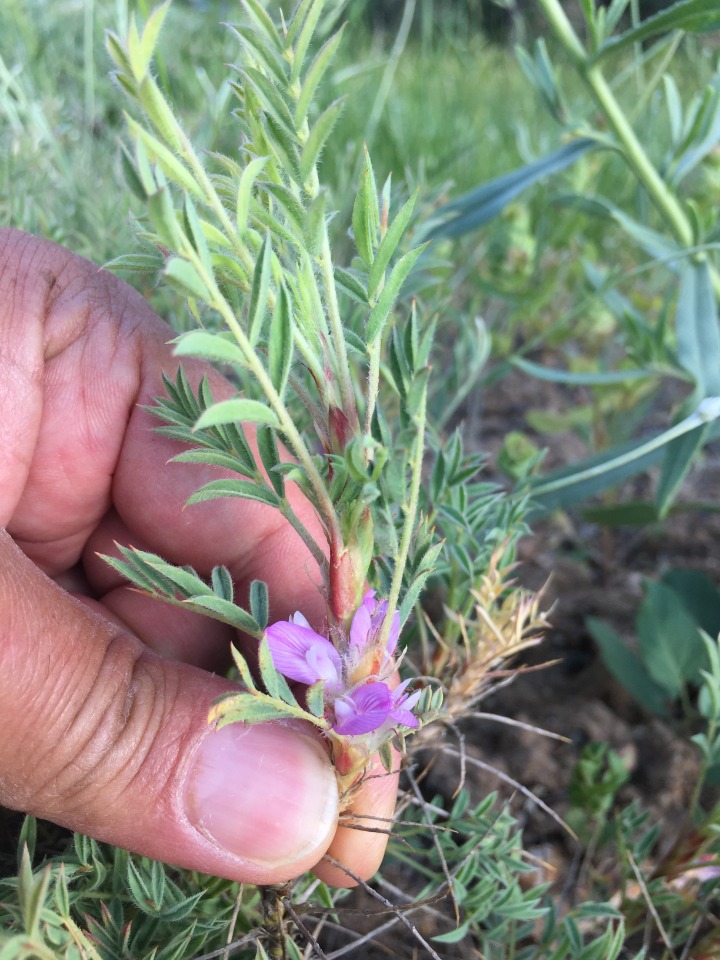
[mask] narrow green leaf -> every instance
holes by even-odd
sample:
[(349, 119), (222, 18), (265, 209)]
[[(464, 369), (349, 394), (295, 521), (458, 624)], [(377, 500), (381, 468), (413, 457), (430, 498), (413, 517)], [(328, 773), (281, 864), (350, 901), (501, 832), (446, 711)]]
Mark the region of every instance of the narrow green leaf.
[(293, 142), (295, 138), (295, 132), (292, 111), (284, 96), (284, 90), (267, 75), (252, 67), (247, 67), (239, 72), (244, 88), (251, 87), (260, 102), (261, 107), (269, 118), (271, 117), (289, 143)]
[(279, 453), (277, 438), (274, 430), (270, 426), (262, 425), (257, 429), (256, 440), (261, 460), (271, 484), (280, 498), (285, 498), (285, 488), (284, 479), (281, 471), (276, 468), (281, 464)]
[(248, 310), (248, 329), (250, 342), (255, 345), (262, 332), (266, 314), (267, 301), (271, 276), (272, 248), (269, 235), (266, 235), (257, 258), (253, 276), (250, 300)]
[(255, 579), (251, 583), (249, 593), (249, 603), (251, 615), (263, 630), (267, 627), (269, 616), (269, 597), (267, 584), (263, 581)]
[(160, 31), (170, 8), (171, 0), (166, 1), (153, 9), (147, 19), (140, 40), (138, 62), (132, 66), (135, 71), (141, 66), (141, 75), (135, 74), (135, 78), (139, 82), (143, 79), (149, 67), (157, 42)]
[(175, 183), (185, 191), (189, 192), (199, 198), (203, 198), (203, 191), (194, 176), (176, 156), (158, 139), (132, 119), (128, 117), (128, 126), (131, 134), (136, 141), (141, 141), (146, 150), (148, 157), (159, 165), (168, 180)]
[(174, 585), (180, 593), (187, 597), (192, 597), (198, 595), (212, 595), (212, 590), (198, 575), (195, 571), (184, 567), (175, 566), (152, 554), (145, 554), (143, 558), (145, 562)]
[(305, 693), (306, 706), (312, 715), (319, 718), (324, 716), (325, 707), (324, 700), (324, 693), (325, 681), (321, 680), (308, 687)]
[(285, 678), (275, 667), (266, 636), (263, 636), (259, 645), (258, 660), (261, 677), (269, 696), (276, 700), (280, 700), (291, 706), (298, 706), (297, 701), (289, 687)]
[(125, 181), (133, 194), (139, 199), (143, 201), (147, 200), (147, 192), (136, 168), (134, 160), (127, 149), (124, 144), (120, 144), (120, 157), (123, 174)]
[(172, 257), (167, 261), (163, 272), (165, 277), (172, 285), (177, 287), (186, 295), (200, 299), (208, 304), (213, 300), (209, 290), (193, 265), (189, 262), (179, 257)]
[(246, 233), (248, 228), (248, 217), (252, 193), (257, 179), (268, 161), (268, 157), (258, 157), (251, 160), (244, 169), (239, 181), (236, 202), (236, 219), (239, 237), (243, 237)]
[(312, 257), (318, 256), (321, 252), (325, 234), (327, 198), (327, 191), (322, 188), (307, 206), (303, 226), (303, 235), (306, 245), (308, 254)]
[(282, 57), (278, 48), (273, 42), (268, 43), (265, 36), (260, 32), (244, 26), (242, 31), (233, 30), (249, 57), (270, 75), (274, 78), (275, 83), (282, 88), (287, 87), (287, 64)]
[(300, 91), (295, 109), (295, 120), (296, 128), (300, 129), (305, 121), (317, 87), (333, 59), (341, 40), (344, 29), (344, 24), (321, 48), (308, 69)]
[(403, 284), (419, 257), (429, 244), (425, 243), (411, 250), (396, 262), (370, 315), (368, 322), (366, 336), (368, 345), (372, 344), (376, 338), (380, 336), (387, 321), (391, 310)]
[(182, 335), (173, 341), (175, 355), (200, 357), (208, 360), (241, 365), (246, 362), (246, 357), (234, 338), (230, 334), (220, 333), (210, 333), (203, 330), (192, 330)]
[(379, 286), (385, 275), (386, 270), (410, 221), (417, 197), (416, 192), (403, 206), (390, 225), (378, 248), (375, 258), (370, 268), (368, 282), (368, 296), (372, 302)]
[(274, 426), (279, 425), (276, 415), (266, 404), (251, 399), (236, 397), (216, 403), (204, 411), (195, 425), (195, 430), (230, 423), (238, 422), (242, 423), (246, 422), (270, 424)]
[(147, 74), (137, 88), (137, 96), (148, 117), (160, 136), (171, 149), (179, 154), (183, 152), (183, 139), (182, 132), (173, 112), (164, 95), (151, 75)]
[(222, 479), (207, 483), (189, 497), (186, 504), (193, 504), (226, 497), (236, 497), (261, 502), (277, 508), (280, 503), (278, 496), (270, 489), (242, 480)]
[(171, 250), (175, 251), (180, 249), (185, 245), (186, 241), (173, 205), (172, 198), (169, 188), (163, 178), (164, 185), (159, 186), (155, 193), (147, 197), (147, 206), (152, 222), (155, 227), (160, 242)]
[(222, 565), (218, 565), (213, 568), (211, 574), (211, 582), (213, 592), (222, 599), (232, 602), (234, 595), (234, 584), (232, 576), (226, 566)]
[(132, 858), (128, 858), (127, 863), (127, 887), (130, 894), (136, 905), (144, 914), (154, 916), (158, 912), (152, 900), (152, 895), (146, 878), (141, 872)]
[(255, 691), (257, 688), (246, 660), (243, 655), (234, 644), (231, 647), (231, 653), (241, 679), (245, 687), (250, 691)]
[(125, 74), (132, 75), (132, 68), (126, 51), (119, 36), (111, 31), (107, 31), (105, 35), (105, 43), (106, 49), (111, 59)]
[[(313, 0), (307, 9), (307, 13), (297, 34), (297, 38), (294, 44), (291, 77), (291, 82), (296, 83), (299, 79), (303, 63), (308, 49), (312, 40), (326, 0)], [(288, 42), (292, 43), (293, 32), (288, 33)]]
[(268, 362), (269, 372), (273, 385), (281, 397), (285, 389), (291, 366), (293, 353), (292, 314), (289, 294), (283, 281), (280, 286), (271, 322), (268, 349)]
[(125, 272), (143, 274), (155, 274), (161, 269), (164, 264), (165, 260), (158, 250), (158, 254), (149, 254), (137, 253), (122, 255), (104, 264), (102, 268), (115, 273)]
[(603, 43), (597, 51), (593, 60), (598, 61), (612, 52), (628, 46), (637, 44), (646, 39), (668, 31), (679, 30), (701, 33), (707, 32), (720, 28), (720, 10), (716, 0), (680, 0), (654, 16), (647, 17), (635, 26)]
[(634, 369), (597, 372), (575, 372), (550, 368), (525, 360), (520, 357), (513, 357), (510, 362), (513, 366), (525, 373), (538, 379), (549, 382), (566, 384), (576, 386), (598, 386), (615, 385), (659, 376), (658, 372), (650, 370)]
[(289, 132), (282, 124), (278, 122), (273, 114), (264, 114), (265, 124), (264, 131), (265, 137), (283, 171), (299, 186), (304, 186), (300, 173), (300, 159), (293, 133)]
[[(367, 289), (363, 285), (360, 279), (353, 273), (340, 267), (335, 267), (334, 273), (336, 282), (340, 290), (362, 305), (367, 306), (369, 301)], [(364, 344), (362, 352), (364, 353)]]
[(201, 222), (194, 205), (189, 195), (185, 195), (183, 210), (185, 231), (190, 241), (193, 248), (198, 255), (204, 268), (208, 273), (212, 274), (212, 263), (206, 237)]
[(361, 172), (359, 186), (353, 208), (352, 221), (354, 239), (359, 255), (368, 268), (374, 259), (374, 251), (377, 243), (380, 218), (379, 214), (377, 190), (371, 162), (366, 148), (365, 150), (365, 161)]
[[(257, 477), (257, 470), (254, 464), (250, 465), (242, 461), (236, 453), (224, 453), (220, 451), (203, 449), (204, 450), (191, 450), (183, 451), (171, 458), (170, 462), (185, 463), (195, 463), (209, 465), (229, 470), (251, 479)], [(167, 436), (172, 436), (185, 442), (191, 442), (191, 438), (177, 435), (160, 427), (159, 432)]]
[(243, 0), (243, 5), (248, 15), (274, 48), (281, 51), (281, 38), (270, 15), (265, 8), (264, 5), (256, 0)]
[(231, 723), (241, 722), (252, 724), (296, 716), (292, 710), (281, 702), (268, 699), (261, 699), (258, 694), (250, 693), (240, 693), (232, 695), (232, 702), (228, 701), (218, 704), (211, 709), (209, 716), (210, 721), (217, 722), (218, 730)]
[(304, 146), (300, 160), (300, 175), (303, 183), (307, 183), (319, 159), (320, 154), (344, 106), (345, 98), (343, 97), (336, 100), (320, 115), (311, 128), (308, 138)]
[(214, 595), (209, 596), (196, 596), (184, 601), (182, 605), (186, 608), (212, 617), (254, 637), (259, 638), (262, 632), (259, 626), (250, 614), (235, 604)]

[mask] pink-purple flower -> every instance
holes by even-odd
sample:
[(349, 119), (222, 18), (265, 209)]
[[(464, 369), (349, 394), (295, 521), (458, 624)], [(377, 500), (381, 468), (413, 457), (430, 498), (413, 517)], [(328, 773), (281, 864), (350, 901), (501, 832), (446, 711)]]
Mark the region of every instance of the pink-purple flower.
[(394, 668), (392, 657), (398, 642), (400, 625), (398, 612), (393, 615), (385, 645), (379, 642), (388, 607), (387, 601), (375, 599), (375, 591), (368, 591), (353, 618), (348, 636), (342, 636), (339, 641), (340, 650), (326, 637), (315, 632), (301, 614), (297, 613), (288, 621), (277, 622), (268, 626), (265, 634), (275, 668), (287, 678), (308, 685), (322, 681), (326, 716), (336, 734), (343, 736), (355, 736), (392, 730), (400, 726), (414, 728), (420, 723), (412, 711), (422, 692), (407, 693), (408, 679), (393, 691), (377, 674), (382, 666), (384, 677), (390, 676)]

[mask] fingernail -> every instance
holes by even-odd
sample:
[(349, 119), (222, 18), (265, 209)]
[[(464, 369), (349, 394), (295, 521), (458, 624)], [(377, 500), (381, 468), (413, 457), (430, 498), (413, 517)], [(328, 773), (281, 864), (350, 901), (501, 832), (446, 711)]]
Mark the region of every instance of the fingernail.
[(223, 849), (245, 860), (266, 866), (290, 865), (317, 848), (330, 837), (338, 817), (338, 793), (332, 767), (318, 742), (296, 730), (276, 724), (233, 725), (209, 732), (199, 746), (186, 782), (185, 805), (188, 818), (197, 829)]

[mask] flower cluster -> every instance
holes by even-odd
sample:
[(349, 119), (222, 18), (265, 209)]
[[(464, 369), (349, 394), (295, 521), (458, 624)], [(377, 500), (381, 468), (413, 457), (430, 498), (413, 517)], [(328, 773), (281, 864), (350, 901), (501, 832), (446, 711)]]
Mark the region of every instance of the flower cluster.
[(297, 612), (290, 619), (269, 625), (266, 630), (266, 637), (275, 668), (288, 679), (309, 685), (322, 682), (326, 717), (335, 733), (340, 736), (383, 735), (399, 727), (417, 728), (420, 722), (412, 711), (423, 691), (407, 693), (408, 679), (393, 690), (386, 681), (393, 675), (396, 665), (394, 655), (398, 643), (400, 623), (398, 613), (393, 614), (386, 643), (381, 643), (382, 628), (387, 615), (387, 601), (375, 599), (375, 591), (367, 591), (352, 620), (349, 635), (340, 634), (336, 646), (330, 639), (315, 632), (301, 613)]

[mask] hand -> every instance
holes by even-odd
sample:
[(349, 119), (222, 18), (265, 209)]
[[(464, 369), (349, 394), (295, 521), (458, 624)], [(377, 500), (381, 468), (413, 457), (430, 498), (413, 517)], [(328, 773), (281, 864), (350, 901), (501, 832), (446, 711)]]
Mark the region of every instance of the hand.
[[(281, 883), (311, 868), (328, 883), (353, 885), (347, 874), (319, 860), (326, 851), (359, 876), (368, 877), (378, 867), (385, 845), (383, 834), (338, 827), (338, 798), (333, 771), (322, 743), (301, 728), (279, 723), (211, 730), (206, 719), (211, 702), (234, 685), (209, 671), (227, 666), (232, 629), (132, 592), (95, 552), (113, 552), (113, 541), (155, 551), (173, 563), (191, 563), (204, 576), (218, 562), (230, 567), (241, 597), (253, 577), (269, 582), (273, 619), (284, 619), (298, 608), (311, 620), (321, 620), (318, 572), (300, 538), (272, 508), (244, 500), (220, 500), (183, 509), (188, 495), (219, 472), (198, 465), (166, 463), (181, 448), (152, 430), (158, 421), (140, 408), (162, 392), (161, 371), (172, 375), (177, 365), (167, 344), (174, 333), (126, 283), (56, 245), (12, 230), (0, 230), (0, 713), (0, 802), (159, 860), (244, 882)], [(397, 778), (380, 776), (366, 782), (356, 798), (355, 813), (374, 818), (392, 816)], [(233, 390), (216, 372), (192, 361), (184, 366), (194, 382), (207, 372), (217, 399)], [(304, 501), (298, 504), (306, 524), (318, 524)]]

